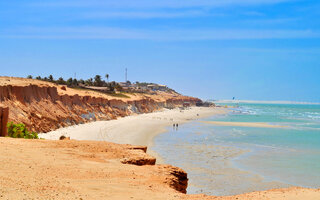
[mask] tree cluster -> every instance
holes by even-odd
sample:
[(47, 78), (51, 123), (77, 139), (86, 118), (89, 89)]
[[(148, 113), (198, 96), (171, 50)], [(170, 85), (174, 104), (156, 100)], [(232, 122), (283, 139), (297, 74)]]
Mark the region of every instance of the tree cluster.
[[(70, 79), (65, 80), (61, 77), (57, 79), (53, 79), (55, 78), (51, 75), (49, 75), (48, 77), (44, 77), (38, 76), (34, 79), (45, 81), (46, 81), (54, 83), (61, 85), (66, 85), (69, 87), (84, 87), (88, 86), (103, 87), (108, 87), (110, 91), (114, 91), (116, 90), (121, 91), (122, 89), (122, 87), (116, 82), (115, 81), (109, 82), (109, 74), (106, 74), (105, 77), (107, 79), (107, 83), (104, 79), (103, 81), (102, 78), (100, 75), (96, 75), (94, 78), (90, 78), (86, 80), (73, 78), (68, 78)], [(33, 79), (34, 78), (30, 75), (26, 77), (29, 79)]]

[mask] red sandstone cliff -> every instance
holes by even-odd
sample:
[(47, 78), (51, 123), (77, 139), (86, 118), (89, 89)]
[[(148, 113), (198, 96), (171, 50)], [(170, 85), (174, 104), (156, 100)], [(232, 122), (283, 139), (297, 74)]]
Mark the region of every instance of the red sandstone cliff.
[(9, 117), (9, 121), (21, 122), (27, 125), (31, 130), (39, 132), (48, 132), (63, 127), (76, 124), (84, 123), (97, 120), (108, 120), (126, 116), (136, 113), (146, 113), (155, 111), (165, 107), (175, 107), (183, 104), (186, 100), (193, 105), (200, 99), (180, 95), (176, 95), (165, 93), (160, 93), (156, 95), (138, 94), (133, 94), (127, 95), (131, 98), (124, 98), (114, 97), (96, 92), (69, 88), (63, 91), (59, 85), (36, 80), (18, 78), (0, 77), (0, 103), (9, 107), (10, 111)]

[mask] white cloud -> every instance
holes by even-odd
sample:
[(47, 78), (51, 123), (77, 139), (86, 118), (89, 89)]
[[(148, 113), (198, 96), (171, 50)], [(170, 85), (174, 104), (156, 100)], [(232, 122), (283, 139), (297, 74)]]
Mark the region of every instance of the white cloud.
[(193, 17), (208, 16), (212, 16), (213, 14), (206, 13), (201, 11), (193, 10), (194, 11), (174, 12), (151, 12), (147, 11), (141, 12), (135, 12), (129, 11), (131, 12), (122, 12), (124, 11), (118, 12), (96, 12), (86, 13), (81, 15), (83, 18), (96, 19), (121, 18), (149, 19), (156, 18), (178, 18)]
[(282, 39), (305, 38), (320, 38), (320, 31), (302, 30), (259, 30), (237, 29), (204, 29), (200, 30), (186, 29), (161, 29), (157, 30), (135, 29), (129, 29), (109, 27), (53, 27), (47, 28), (27, 27), (13, 30), (2, 30), (1, 38), (35, 38), (58, 39), (124, 39), (147, 40), (165, 40), (169, 41), (194, 40), (232, 40), (255, 39)]
[(32, 5), (49, 7), (97, 7), (120, 8), (177, 8), (200, 7), (214, 7), (237, 6), (261, 5), (268, 4), (274, 4), (293, 1), (294, 0), (122, 0), (118, 1), (112, 0), (103, 0), (105, 1), (97, 0), (93, 0), (89, 1), (85, 0), (63, 0), (65, 1), (59, 0), (53, 1), (45, 1), (34, 3)]
[[(215, 16), (228, 15), (231, 13), (212, 13), (212, 9), (221, 7), (240, 6), (250, 6), (269, 5), (287, 2), (297, 1), (295, 0), (122, 0), (118, 1), (112, 0), (53, 0), (41, 1), (37, 0), (27, 4), (33, 8), (42, 9), (52, 8), (56, 9), (73, 8), (77, 9), (76, 15), (81, 19), (85, 18), (94, 19), (125, 18), (142, 19), (165, 18), (183, 18), (190, 17)], [(253, 10), (242, 14), (253, 16), (263, 16), (264, 14)]]
[(278, 24), (282, 24), (287, 23), (285, 24), (292, 22), (296, 22), (301, 19), (297, 18), (275, 18), (273, 19), (257, 19), (243, 20), (243, 22), (245, 22), (249, 24), (271, 24), (273, 25)]

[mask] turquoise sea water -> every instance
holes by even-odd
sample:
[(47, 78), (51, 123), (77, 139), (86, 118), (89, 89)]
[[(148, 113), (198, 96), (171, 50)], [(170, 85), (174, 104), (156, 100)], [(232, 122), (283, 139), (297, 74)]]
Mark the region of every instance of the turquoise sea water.
[[(320, 188), (320, 105), (284, 104), (251, 104), (241, 103), (239, 107), (230, 109), (229, 115), (215, 116), (183, 125), (177, 130), (170, 130), (165, 134), (156, 136), (154, 149), (163, 157), (166, 163), (178, 166), (186, 170), (189, 176), (189, 183), (188, 193), (204, 193), (212, 195), (228, 195), (280, 187), (286, 187), (291, 185), (315, 188)], [(200, 121), (250, 122), (263, 122), (271, 124), (285, 126), (282, 128), (266, 128), (223, 126), (212, 125), (203, 123)]]

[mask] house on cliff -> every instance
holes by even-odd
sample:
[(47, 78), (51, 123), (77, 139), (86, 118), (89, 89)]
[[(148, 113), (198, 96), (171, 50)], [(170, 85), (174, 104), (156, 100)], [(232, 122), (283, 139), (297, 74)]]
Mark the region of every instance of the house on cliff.
[(154, 91), (167, 91), (168, 89), (169, 88), (165, 85), (155, 84), (150, 84), (146, 86), (148, 87), (147, 88)]

